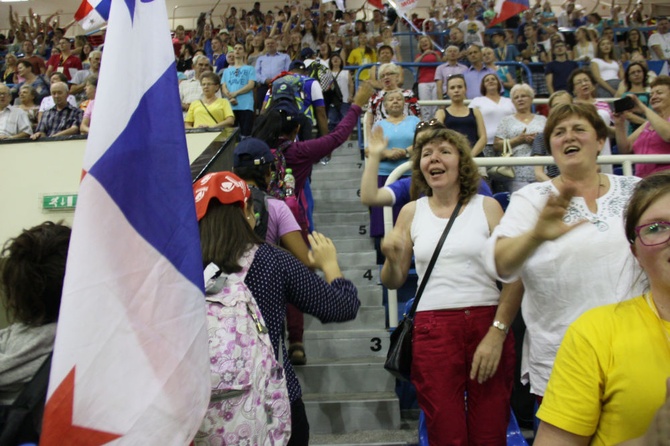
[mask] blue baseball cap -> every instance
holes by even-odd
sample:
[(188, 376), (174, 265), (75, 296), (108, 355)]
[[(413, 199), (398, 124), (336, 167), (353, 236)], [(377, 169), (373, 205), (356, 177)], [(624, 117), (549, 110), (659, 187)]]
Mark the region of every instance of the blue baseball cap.
[(262, 166), (274, 162), (274, 157), (268, 144), (260, 139), (251, 137), (245, 139), (238, 143), (234, 150), (233, 165), (235, 168), (240, 167)]

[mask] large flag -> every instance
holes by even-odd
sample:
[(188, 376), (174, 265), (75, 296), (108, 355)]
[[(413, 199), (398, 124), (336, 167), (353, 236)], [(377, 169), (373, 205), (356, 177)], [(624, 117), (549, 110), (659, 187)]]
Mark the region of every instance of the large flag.
[(86, 31), (98, 29), (106, 23), (109, 17), (110, 8), (111, 4), (111, 0), (82, 0), (81, 4), (74, 16), (74, 18), (80, 25)]
[(529, 1), (527, 0), (496, 0), (494, 8), (496, 15), (492, 21), (487, 26), (491, 27), (530, 8)]
[(98, 445), (110, 442), (120, 445), (185, 445), (192, 440), (204, 416), (210, 396), (209, 361), (202, 264), (175, 64), (164, 0), (114, 0), (112, 5), (90, 134), (88, 140), (68, 260), (42, 433), (42, 445)]

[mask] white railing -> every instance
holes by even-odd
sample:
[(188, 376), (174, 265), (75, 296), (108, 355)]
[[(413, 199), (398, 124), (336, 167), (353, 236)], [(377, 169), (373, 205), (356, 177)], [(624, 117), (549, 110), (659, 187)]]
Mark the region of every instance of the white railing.
[[(632, 164), (637, 163), (651, 163), (670, 164), (670, 155), (610, 155), (606, 156), (599, 156), (597, 160), (598, 164), (621, 164), (623, 167), (623, 175), (628, 176), (633, 175)], [(475, 158), (475, 162), (480, 166), (485, 167), (502, 165), (507, 166), (550, 165), (556, 164), (551, 156), (536, 156), (534, 157), (518, 157), (504, 158), (500, 157), (484, 158)], [(388, 289), (388, 302), (389, 328), (395, 328), (398, 323), (398, 314), (397, 291)], [(385, 185), (389, 185), (401, 177), (403, 173), (411, 169), (411, 162), (407, 161), (398, 167), (389, 175)], [(393, 216), (392, 207), (383, 207), (384, 234), (390, 233), (393, 228)]]

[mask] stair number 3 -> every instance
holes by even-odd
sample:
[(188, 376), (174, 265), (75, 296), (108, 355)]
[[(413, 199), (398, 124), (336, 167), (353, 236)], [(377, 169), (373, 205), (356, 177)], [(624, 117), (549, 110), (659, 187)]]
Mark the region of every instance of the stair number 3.
[(374, 352), (377, 352), (381, 350), (382, 349), (381, 340), (379, 337), (375, 337), (371, 339), (372, 346), (371, 344), (370, 349), (370, 350)]

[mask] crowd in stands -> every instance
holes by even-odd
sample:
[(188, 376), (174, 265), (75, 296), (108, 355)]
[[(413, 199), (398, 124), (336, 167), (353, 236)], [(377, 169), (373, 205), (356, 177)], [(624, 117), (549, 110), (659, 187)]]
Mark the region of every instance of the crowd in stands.
[[(547, 394), (548, 406), (541, 410), (540, 444), (586, 444), (593, 435), (607, 445), (645, 435), (660, 406), (669, 413), (668, 402), (655, 396), (665, 387), (657, 372), (635, 375), (640, 382), (656, 379), (646, 387), (650, 402), (632, 428), (615, 415), (602, 427), (593, 413), (612, 410), (608, 399), (607, 362), (581, 333), (593, 334), (605, 345), (618, 329), (602, 334), (595, 325), (604, 316), (596, 311), (568, 334), (571, 345), (558, 351), (568, 327), (593, 307), (642, 296), (643, 290), (635, 279), (645, 271), (655, 292), (633, 300), (644, 321), (658, 322), (664, 336), (646, 333), (655, 340), (669, 341), (668, 253), (670, 226), (667, 207), (670, 164), (636, 164), (636, 177), (615, 176), (613, 165), (597, 165), (597, 156), (615, 153), (670, 154), (670, 21), (665, 17), (645, 18), (639, 3), (624, 11), (612, 2), (610, 17), (580, 10), (573, 0), (566, 0), (557, 15), (549, 2), (536, 1), (530, 9), (487, 32), (495, 14), (493, 1), (444, 6), (434, 3), (426, 18), (402, 19), (391, 8), (368, 10), (336, 11), (334, 5), (315, 0), (309, 5), (293, 4), (263, 13), (259, 1), (247, 12), (228, 5), (218, 24), (207, 14), (194, 31), (178, 25), (172, 38), (185, 129), (239, 127), (243, 140), (235, 153), (238, 176), (282, 200), (295, 195), (297, 204), (289, 233), (303, 262), (312, 224), (308, 196), (312, 166), (341, 145), (360, 121), (369, 137), (360, 195), (365, 205), (394, 205), (395, 228), (385, 239), (379, 212), (372, 211), (370, 234), (376, 237), (382, 281), (389, 289), (403, 286), (414, 256), (420, 281), (446, 222), (458, 218), (417, 311), (413, 378), (421, 408), (426, 412), (429, 436), (435, 444), (502, 444), (508, 419), (514, 361), (513, 340), (506, 333), (521, 305), (529, 329), (522, 372), (539, 404)], [(0, 89), (0, 138), (39, 138), (88, 133), (103, 52), (84, 38), (70, 42), (62, 28), (13, 16)], [(311, 309), (302, 301), (275, 295), (277, 301), (298, 304), (286, 308), (289, 347), (282, 356), (289, 373), (289, 397), (303, 445), (309, 430), (292, 365), (306, 364), (300, 309)], [(474, 157), (552, 155), (556, 165), (549, 169), (520, 165), (506, 171), (478, 169)], [(245, 221), (255, 219), (245, 184), (243, 200), (214, 204), (228, 209), (261, 254), (266, 248)], [(281, 168), (292, 168), (295, 182), (289, 195), (268, 160), (271, 147)], [(592, 396), (569, 404), (569, 419), (562, 417), (561, 397), (573, 384)], [(383, 185), (391, 171), (408, 160), (413, 164), (402, 181), (404, 192)], [(269, 309), (260, 308), (272, 321), (271, 335), (276, 351), (285, 307)], [(506, 213), (490, 192), (514, 192)], [(556, 356), (567, 369), (553, 383), (550, 379)], [(449, 99), (448, 106), (420, 105), (417, 101)], [(622, 331), (645, 324), (621, 317)], [(549, 98), (549, 108), (533, 107), (534, 98)], [(215, 213), (200, 222), (220, 227)], [(662, 365), (670, 365), (669, 349), (662, 349)], [(625, 211), (631, 196), (639, 208)], [(646, 188), (662, 191), (644, 199)], [(411, 73), (416, 89), (404, 84)], [(297, 262), (289, 269), (307, 274)], [(646, 349), (639, 361), (652, 361)], [(317, 245), (331, 243), (317, 234)], [(581, 355), (591, 362), (578, 365)], [(621, 424), (615, 435), (607, 430)], [(653, 250), (661, 244), (665, 255)], [(408, 49), (412, 60), (402, 60)], [(505, 282), (501, 293), (495, 282)]]

